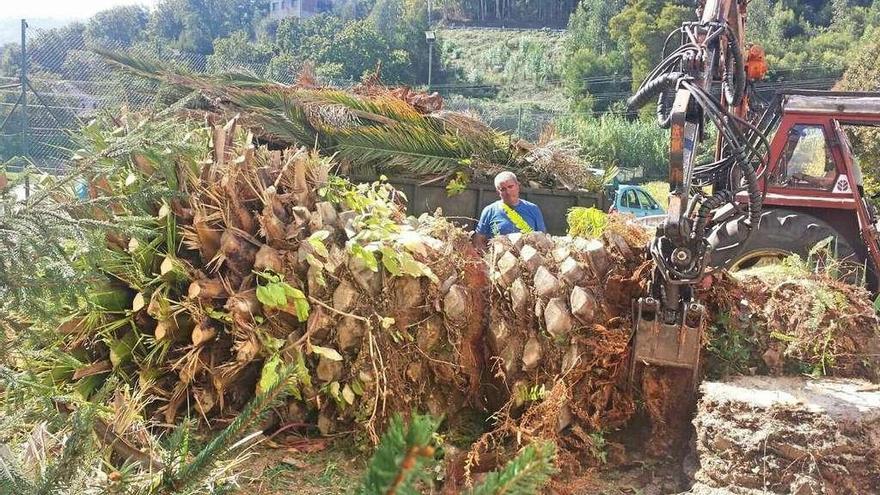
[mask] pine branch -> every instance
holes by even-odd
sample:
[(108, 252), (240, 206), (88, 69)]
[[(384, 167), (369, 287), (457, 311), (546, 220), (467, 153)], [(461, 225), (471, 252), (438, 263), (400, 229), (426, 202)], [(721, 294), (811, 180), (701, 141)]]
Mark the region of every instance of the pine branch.
[(538, 492), (554, 472), (555, 445), (550, 442), (528, 445), (517, 457), (512, 460), (500, 471), (490, 473), (482, 484), (472, 490), (468, 495), (530, 495)]
[(164, 457), (164, 470), (163, 477), (166, 479), (173, 479), (174, 471), (180, 469), (181, 465), (185, 460), (189, 452), (190, 436), (192, 428), (192, 421), (188, 418), (179, 424), (168, 438), (166, 448), (166, 454)]
[(232, 450), (230, 446), (238, 439), (245, 430), (257, 422), (276, 401), (286, 394), (289, 379), (294, 372), (295, 366), (287, 364), (279, 373), (279, 379), (263, 393), (254, 397), (231, 424), (209, 442), (196, 456), (193, 461), (181, 468), (173, 478), (164, 478), (165, 493), (173, 493), (177, 491), (183, 491), (205, 479), (216, 462), (226, 457)]
[(64, 493), (64, 489), (69, 486), (73, 477), (77, 475), (82, 467), (83, 459), (89, 451), (92, 444), (92, 440), (95, 416), (93, 406), (87, 405), (78, 409), (71, 417), (72, 431), (65, 444), (61, 455), (57, 462), (53, 463), (40, 479), (33, 493), (37, 495), (53, 495), (59, 493)]
[(12, 494), (25, 495), (30, 494), (35, 492), (35, 486), (28, 482), (21, 473), (17, 466), (13, 465), (11, 459), (5, 459), (0, 455), (0, 494), (7, 495), (14, 495)]
[(401, 495), (417, 493), (412, 486), (417, 480), (427, 480), (431, 471), (427, 466), (434, 461), (434, 449), (432, 445), (432, 437), (439, 425), (439, 421), (427, 415), (414, 415), (408, 428), (399, 415), (394, 415), (390, 424), (370, 462), (363, 482), (357, 493), (361, 495)]

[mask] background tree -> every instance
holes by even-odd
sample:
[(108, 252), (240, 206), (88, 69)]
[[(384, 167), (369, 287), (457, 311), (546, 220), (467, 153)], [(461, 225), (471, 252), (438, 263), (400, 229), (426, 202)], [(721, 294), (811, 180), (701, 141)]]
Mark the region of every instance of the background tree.
[(611, 36), (623, 50), (630, 63), (630, 72), (632, 89), (636, 89), (661, 58), (664, 42), (668, 34), (683, 22), (695, 19), (692, 2), (664, 2), (660, 0), (630, 0), (627, 6), (618, 14), (611, 19), (609, 27)]
[(164, 0), (156, 4), (151, 14), (148, 29), (151, 37), (167, 40), (177, 40), (180, 36), (184, 28), (184, 23), (181, 14), (186, 7), (185, 0)]
[(83, 23), (75, 22), (66, 26), (45, 31), (28, 45), (28, 50), (30, 55), (29, 64), (32, 70), (38, 71), (43, 70), (56, 73), (61, 73), (69, 50), (80, 50), (84, 48), (87, 29)]
[(607, 99), (598, 101), (594, 95), (605, 92), (614, 91), (619, 87), (619, 79), (629, 72), (629, 63), (608, 33), (608, 24), (613, 17), (620, 13), (626, 4), (626, 0), (583, 0), (571, 17), (568, 28), (568, 39), (566, 43), (566, 62), (563, 75), (563, 85), (566, 95), (571, 99), (573, 111), (582, 112), (591, 112), (595, 110), (605, 110), (611, 102)]
[(85, 36), (88, 42), (99, 46), (120, 47), (129, 47), (136, 41), (144, 37), (149, 20), (149, 13), (145, 8), (138, 6), (129, 6), (116, 7), (99, 12), (88, 21), (85, 31)]
[(266, 68), (273, 56), (272, 48), (266, 44), (250, 42), (248, 35), (245, 31), (236, 31), (228, 37), (214, 40), (213, 52), (207, 59), (207, 71), (215, 73), (240, 69), (246, 69), (254, 72), (262, 76), (266, 72)]

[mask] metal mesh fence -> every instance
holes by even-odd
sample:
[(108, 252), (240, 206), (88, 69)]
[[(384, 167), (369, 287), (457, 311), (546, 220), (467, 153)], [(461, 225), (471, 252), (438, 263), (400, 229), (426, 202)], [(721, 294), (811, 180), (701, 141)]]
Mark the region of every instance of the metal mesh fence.
[(75, 146), (72, 135), (99, 112), (111, 112), (123, 106), (137, 110), (150, 108), (162, 100), (162, 90), (157, 83), (123, 72), (99, 54), (100, 50), (124, 54), (136, 60), (161, 62), (164, 66), (197, 73), (212, 72), (244, 71), (285, 83), (292, 83), (296, 75), (284, 65), (263, 60), (222, 60), (203, 55), (170, 49), (161, 42), (138, 42), (130, 45), (104, 40), (87, 39), (82, 28), (72, 27), (45, 29), (33, 24), (23, 26), (25, 51), (22, 61), (21, 42), (6, 47), (6, 55), (13, 63), (14, 70), (4, 73), (0, 69), (0, 163), (13, 171), (29, 164), (49, 173), (62, 171)]

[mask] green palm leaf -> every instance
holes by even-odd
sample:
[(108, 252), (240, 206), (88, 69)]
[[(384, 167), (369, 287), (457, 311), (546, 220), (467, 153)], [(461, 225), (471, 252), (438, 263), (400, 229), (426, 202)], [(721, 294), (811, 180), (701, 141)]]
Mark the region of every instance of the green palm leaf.
[(337, 143), (333, 149), (340, 159), (358, 167), (371, 168), (378, 172), (406, 172), (413, 175), (442, 174), (449, 174), (465, 166), (473, 151), (468, 143), (457, 140), (451, 136), (429, 132), (417, 126), (401, 125), (393, 127), (379, 127), (365, 126), (354, 128), (340, 132), (335, 136)]

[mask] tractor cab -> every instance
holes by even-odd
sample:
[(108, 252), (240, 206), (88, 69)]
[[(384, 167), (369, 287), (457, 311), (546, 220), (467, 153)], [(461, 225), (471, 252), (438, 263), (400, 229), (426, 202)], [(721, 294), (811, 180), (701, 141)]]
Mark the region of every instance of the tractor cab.
[(830, 237), (834, 239), (833, 250), (839, 259), (869, 268), (880, 267), (880, 251), (877, 244), (877, 219), (873, 208), (864, 196), (862, 173), (848, 133), (868, 140), (870, 131), (880, 135), (880, 93), (853, 93), (818, 91), (800, 91), (781, 94), (776, 111), (766, 113), (762, 123), (763, 129), (777, 128), (771, 140), (766, 172), (759, 179), (764, 195), (761, 221), (756, 232), (744, 242), (738, 242), (735, 235), (726, 239), (723, 231), (710, 240), (715, 246), (712, 265), (739, 269), (778, 259), (794, 253), (806, 258), (813, 246)]

